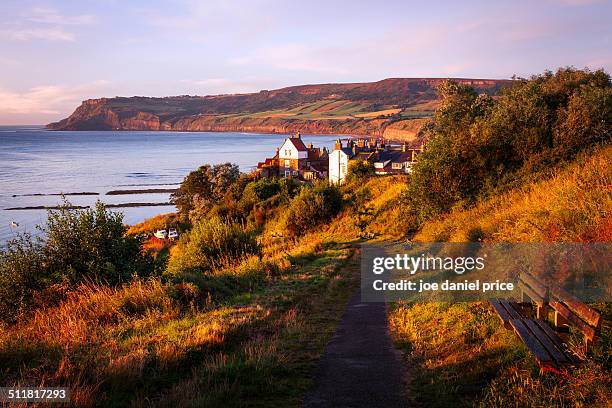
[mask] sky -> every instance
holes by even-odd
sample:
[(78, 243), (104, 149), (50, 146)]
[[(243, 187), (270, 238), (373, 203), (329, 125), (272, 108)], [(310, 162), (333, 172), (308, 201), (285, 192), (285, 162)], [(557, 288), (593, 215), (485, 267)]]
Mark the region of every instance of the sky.
[(85, 99), (97, 97), (195, 95), (249, 92), (302, 84), (344, 82), (369, 82), (391, 77), (430, 77), (509, 78), (515, 74), (524, 77), (565, 66), (600, 68), (612, 73), (612, 0), (413, 1), (405, 0), (352, 1), (338, 0), (242, 0), (146, 0), (0, 0), (0, 125), (41, 124), (65, 118)]

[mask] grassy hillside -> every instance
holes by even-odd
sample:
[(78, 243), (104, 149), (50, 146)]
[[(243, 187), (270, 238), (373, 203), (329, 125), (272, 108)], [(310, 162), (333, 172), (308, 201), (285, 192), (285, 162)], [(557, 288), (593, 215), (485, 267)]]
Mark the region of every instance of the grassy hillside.
[[(438, 303), (416, 304), (398, 303), (393, 306), (390, 318), (391, 331), (398, 345), (404, 352), (409, 366), (414, 367), (410, 390), (417, 405), (428, 406), (591, 406), (603, 407), (612, 405), (612, 382), (610, 374), (610, 355), (612, 348), (612, 304), (593, 305), (602, 311), (606, 319), (602, 331), (602, 340), (586, 364), (562, 376), (540, 373), (533, 357), (512, 331), (502, 328), (497, 316), (486, 303)], [(478, 239), (488, 242), (609, 242), (612, 234), (612, 166), (610, 162), (612, 147), (608, 146), (585, 154), (553, 175), (482, 201), (472, 208), (454, 210), (440, 219), (427, 222), (414, 236), (414, 240), (425, 242), (440, 241), (463, 242)], [(572, 345), (580, 346), (580, 338), (576, 333)]]
[(610, 189), (612, 185), (612, 147), (608, 146), (584, 153), (576, 161), (553, 173), (552, 177), (533, 182), (483, 201), (468, 209), (456, 209), (445, 215), (439, 220), (427, 222), (413, 238), (418, 241), (427, 242), (441, 241), (460, 242), (471, 241), (476, 237), (486, 242), (607, 242), (612, 241), (612, 193)]

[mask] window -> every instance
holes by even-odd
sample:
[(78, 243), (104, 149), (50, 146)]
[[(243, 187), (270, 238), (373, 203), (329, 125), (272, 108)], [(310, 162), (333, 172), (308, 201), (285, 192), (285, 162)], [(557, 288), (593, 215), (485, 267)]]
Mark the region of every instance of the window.
[(284, 167), (288, 167), (286, 168), (290, 167), (290, 160), (286, 159), (284, 162)]
[(289, 177), (291, 175), (291, 171), (290, 170), (286, 170), (284, 173), (285, 177)]
[(392, 163), (392, 168), (395, 169), (401, 169), (402, 167), (402, 163)]

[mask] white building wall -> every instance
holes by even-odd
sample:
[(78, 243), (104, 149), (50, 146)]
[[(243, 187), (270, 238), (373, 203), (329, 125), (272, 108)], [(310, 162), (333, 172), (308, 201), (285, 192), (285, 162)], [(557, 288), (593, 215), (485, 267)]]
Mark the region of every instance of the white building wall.
[(308, 157), (308, 153), (305, 151), (299, 151), (288, 138), (287, 138), (279, 150), (279, 159), (305, 159)]
[(346, 178), (348, 169), (348, 155), (341, 150), (333, 150), (329, 155), (329, 180), (331, 184), (340, 184), (344, 182)]

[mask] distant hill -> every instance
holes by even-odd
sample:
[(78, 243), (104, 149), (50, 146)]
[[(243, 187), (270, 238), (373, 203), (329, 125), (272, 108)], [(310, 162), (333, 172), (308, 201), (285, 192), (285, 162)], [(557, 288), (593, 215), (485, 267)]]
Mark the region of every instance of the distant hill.
[[(273, 90), (263, 90), (257, 93), (204, 96), (180, 96), (159, 98), (149, 97), (123, 97), (92, 99), (84, 101), (69, 117), (58, 122), (49, 124), (47, 128), (55, 130), (160, 130), (183, 131), (232, 131), (282, 133), (297, 132), (320, 134), (348, 134), (382, 136), (388, 126), (394, 138), (413, 136), (422, 120), (432, 115), (438, 100), (436, 87), (444, 78), (393, 78), (369, 83), (328, 84), (295, 86)], [(478, 91), (493, 94), (512, 82), (507, 80), (473, 79), (454, 79), (458, 82), (474, 86)], [(401, 123), (413, 119), (421, 119), (412, 123)]]

